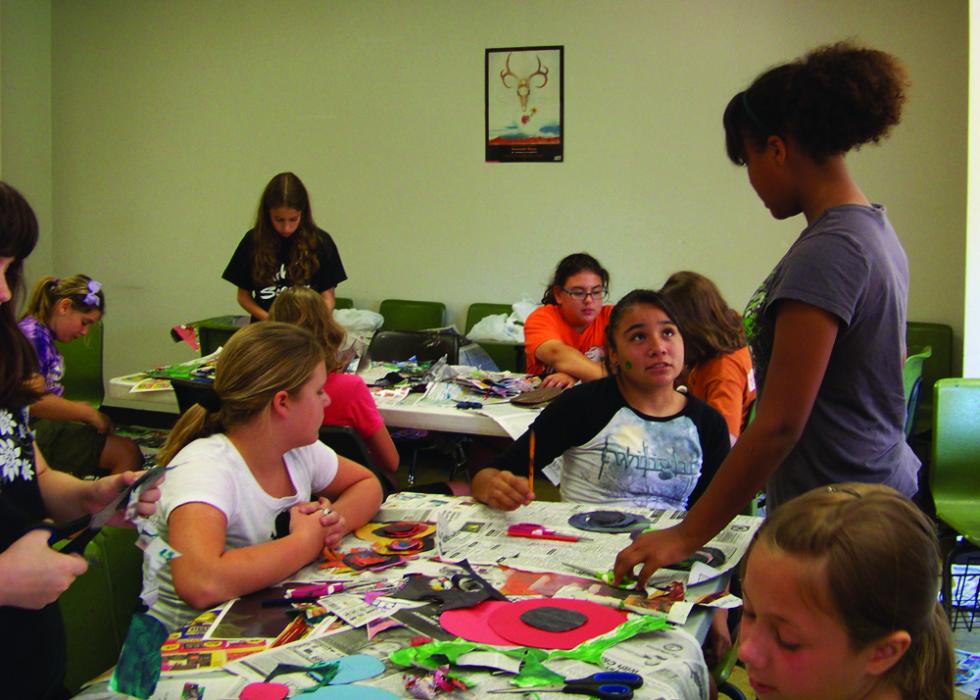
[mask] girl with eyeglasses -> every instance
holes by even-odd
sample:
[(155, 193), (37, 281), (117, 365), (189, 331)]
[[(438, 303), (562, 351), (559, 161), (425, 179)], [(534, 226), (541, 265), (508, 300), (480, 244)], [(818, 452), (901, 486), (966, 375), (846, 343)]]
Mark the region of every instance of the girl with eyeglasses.
[(525, 338), (526, 372), (543, 375), (543, 386), (569, 387), (580, 381), (590, 381), (606, 376), (603, 364), (604, 350), (604, 336), (612, 306), (604, 304), (609, 284), (609, 274), (594, 257), (586, 253), (578, 253), (567, 256), (560, 261), (541, 301), (542, 305), (528, 316), (524, 328)]
[(105, 294), (101, 284), (86, 275), (78, 274), (61, 279), (48, 275), (38, 280), (18, 327), (31, 342), (37, 356), (43, 389), (40, 399), (31, 405), (30, 412), (38, 446), (54, 468), (83, 477), (119, 473), (139, 468), (144, 460), (137, 444), (130, 439), (112, 434), (113, 426), (108, 416), (84, 401), (75, 401), (65, 397), (62, 382), (65, 370), (64, 360), (54, 342), (69, 343), (85, 338), (93, 326), (102, 320), (106, 309)]

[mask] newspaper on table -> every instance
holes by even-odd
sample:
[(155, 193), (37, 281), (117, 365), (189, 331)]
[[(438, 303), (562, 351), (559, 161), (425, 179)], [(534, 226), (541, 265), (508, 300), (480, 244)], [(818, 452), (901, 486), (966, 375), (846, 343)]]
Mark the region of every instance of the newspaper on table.
[[(468, 560), (471, 564), (494, 565), (501, 564), (520, 569), (561, 573), (611, 570), (618, 552), (631, 543), (629, 534), (588, 532), (575, 529), (567, 522), (572, 515), (602, 509), (598, 504), (553, 503), (535, 502), (511, 512), (497, 511), (482, 505), (440, 507), (436, 512), (437, 532), (436, 542), (440, 556), (447, 561)], [(761, 518), (739, 515), (706, 545), (720, 550), (725, 556), (725, 562), (715, 568), (718, 576), (734, 568), (745, 554), (752, 537), (762, 522)], [(561, 542), (511, 537), (507, 535), (508, 526), (518, 523), (535, 523), (560, 532), (573, 534), (581, 538), (578, 542)], [(684, 511), (618, 508), (623, 511), (642, 515), (650, 521), (649, 529), (665, 529), (678, 523), (685, 515)], [(704, 574), (699, 574), (699, 583), (705, 580)], [(678, 573), (671, 571), (669, 577), (676, 578)], [(656, 579), (669, 575), (658, 572)]]

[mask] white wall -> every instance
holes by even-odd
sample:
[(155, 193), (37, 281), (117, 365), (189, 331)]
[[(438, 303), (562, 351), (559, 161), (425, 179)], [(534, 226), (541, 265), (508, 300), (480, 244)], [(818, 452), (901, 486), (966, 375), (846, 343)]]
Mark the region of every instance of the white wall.
[[(980, 377), (980, 45), (971, 41), (969, 54), (970, 68), (969, 125), (971, 135), (969, 141), (968, 213), (967, 218), (966, 274), (963, 357), (963, 377)], [(980, 1), (970, 0), (970, 24), (980, 19)]]
[[(472, 301), (512, 301), (524, 294), (537, 296), (558, 258), (573, 250), (588, 249), (611, 269), (615, 297), (635, 286), (658, 286), (673, 269), (692, 268), (714, 277), (735, 307), (741, 306), (801, 228), (803, 221), (773, 222), (739, 170), (725, 159), (720, 115), (729, 97), (765, 68), (821, 43), (854, 36), (905, 59), (915, 83), (905, 119), (886, 144), (854, 154), (851, 165), (869, 196), (885, 204), (909, 254), (912, 272), (910, 318), (949, 323), (962, 331), (967, 89), (967, 6), (951, 0), (928, 5), (906, 0), (793, 2), (569, 1), (407, 2), (53, 0), (51, 15), (53, 214), (45, 233), (54, 243), (54, 273), (87, 272), (106, 283), (108, 301), (106, 373), (112, 375), (191, 356), (191, 350), (170, 344), (167, 327), (182, 321), (236, 311), (233, 288), (219, 278), (228, 257), (252, 220), (261, 189), (274, 172), (297, 171), (311, 191), (316, 219), (337, 241), (350, 277), (337, 291), (367, 308), (388, 296), (444, 300), (458, 322)], [(565, 45), (565, 163), (487, 165), (483, 161), (483, 56), (487, 46)]]

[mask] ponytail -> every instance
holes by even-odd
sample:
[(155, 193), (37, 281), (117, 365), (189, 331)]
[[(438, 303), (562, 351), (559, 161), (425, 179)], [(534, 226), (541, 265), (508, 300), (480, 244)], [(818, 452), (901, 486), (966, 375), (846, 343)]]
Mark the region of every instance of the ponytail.
[(159, 464), (168, 465), (180, 450), (194, 440), (222, 432), (246, 422), (266, 409), (277, 392), (284, 391), (293, 396), (309, 380), (318, 364), (324, 361), (324, 351), (310, 332), (296, 325), (263, 320), (246, 327), (235, 333), (225, 346), (217, 362), (214, 385), (219, 401), (207, 408), (195, 404), (180, 417), (158, 456)]
[(48, 324), (51, 319), (55, 305), (63, 299), (69, 299), (73, 309), (85, 313), (95, 310), (105, 313), (105, 296), (100, 283), (83, 274), (77, 274), (60, 280), (52, 275), (42, 276), (35, 285), (23, 315), (32, 316), (42, 323)]

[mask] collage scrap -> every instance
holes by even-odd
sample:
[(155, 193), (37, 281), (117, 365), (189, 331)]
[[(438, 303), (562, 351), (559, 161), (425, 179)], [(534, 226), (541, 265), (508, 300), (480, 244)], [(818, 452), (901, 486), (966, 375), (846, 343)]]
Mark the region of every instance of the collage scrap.
[[(738, 563), (761, 520), (741, 515), (690, 561), (658, 573), (644, 593), (610, 585), (614, 555), (630, 541), (630, 530), (667, 527), (678, 517), (675, 512), (638, 509), (599, 511), (590, 505), (538, 502), (512, 513), (491, 510), (471, 499), (405, 492), (391, 495), (374, 520), (343, 540), (342, 546), (278, 586), (231, 601), (167, 638), (158, 659), (162, 672), (149, 697), (173, 700), (208, 698), (342, 697), (348, 691), (360, 698), (482, 696), (487, 693), (555, 686), (601, 672), (636, 674), (636, 681), (623, 691), (636, 698), (707, 698), (710, 679), (700, 647), (711, 619), (705, 607), (736, 607), (741, 601), (726, 592), (727, 573)], [(114, 680), (92, 683), (79, 697), (91, 699), (118, 698), (119, 685)]]

